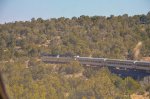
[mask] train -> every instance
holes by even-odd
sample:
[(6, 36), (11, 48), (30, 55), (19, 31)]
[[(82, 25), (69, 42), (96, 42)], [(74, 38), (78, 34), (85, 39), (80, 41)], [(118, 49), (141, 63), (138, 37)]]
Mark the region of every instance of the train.
[(85, 57), (73, 56), (75, 57), (63, 57), (55, 56), (57, 57), (47, 56), (42, 56), (42, 60), (43, 62), (52, 63), (69, 63), (71, 61), (79, 61), (82, 65), (91, 66), (101, 66), (99, 67), (105, 66), (118, 68), (122, 68), (137, 69), (150, 71), (150, 62), (143, 61), (127, 60), (116, 59), (102, 58)]

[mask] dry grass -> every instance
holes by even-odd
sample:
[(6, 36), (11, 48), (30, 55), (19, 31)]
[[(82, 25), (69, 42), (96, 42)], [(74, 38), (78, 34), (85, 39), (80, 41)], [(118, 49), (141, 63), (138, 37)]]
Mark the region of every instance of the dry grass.
[(146, 91), (144, 95), (133, 94), (131, 95), (131, 99), (150, 99), (148, 91), (147, 93)]

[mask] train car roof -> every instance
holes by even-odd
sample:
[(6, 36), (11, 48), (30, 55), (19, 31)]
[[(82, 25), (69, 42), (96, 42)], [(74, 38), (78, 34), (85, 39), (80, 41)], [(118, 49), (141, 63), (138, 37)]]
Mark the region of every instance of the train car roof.
[(114, 60), (119, 61), (123, 61), (128, 62), (132, 62), (137, 63), (135, 62), (142, 63), (150, 63), (150, 62), (146, 61), (141, 61), (131, 60), (127, 60), (115, 59), (106, 59), (108, 60), (112, 60), (116, 61)]
[(99, 58), (87, 57), (78, 57), (76, 58), (81, 58), (92, 59), (107, 59), (105, 58)]
[(128, 60), (116, 59), (108, 59), (105, 61), (110, 60), (115, 61), (119, 61), (132, 62), (136, 62), (133, 60)]
[(136, 63), (149, 63), (150, 65), (150, 62), (146, 61), (136, 61)]

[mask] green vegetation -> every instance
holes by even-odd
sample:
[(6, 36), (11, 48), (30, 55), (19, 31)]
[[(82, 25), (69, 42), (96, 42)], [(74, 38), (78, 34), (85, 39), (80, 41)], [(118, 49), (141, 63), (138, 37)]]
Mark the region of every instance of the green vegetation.
[(122, 16), (113, 16), (108, 17), (96, 16), (91, 17), (87, 16), (74, 17), (70, 19), (62, 17), (57, 19), (53, 18), (48, 20), (44, 20), (40, 18), (36, 19), (33, 18), (31, 21), (0, 24), (0, 69), (3, 74), (6, 87), (10, 99), (130, 99), (130, 94), (139, 92), (148, 91), (150, 90), (150, 86), (145, 84), (144, 87), (142, 86), (136, 81), (129, 77), (123, 79), (113, 74), (111, 74), (107, 68), (98, 69), (92, 68), (84, 68), (79, 62), (75, 61), (65, 64), (58, 65), (54, 64), (46, 64), (40, 61), (40, 55), (43, 53), (47, 53), (56, 55), (61, 54), (68, 56), (78, 55), (83, 56), (103, 57), (114, 58), (128, 59), (133, 59), (133, 49), (138, 42), (142, 41), (143, 43), (141, 51), (140, 56), (149, 56), (150, 50), (150, 12), (146, 15), (142, 15), (128, 16), (126, 13)]
[[(131, 78), (122, 79), (119, 77), (115, 75), (111, 74), (107, 68), (98, 69), (88, 68), (84, 68), (77, 62), (72, 62), (68, 64), (64, 65), (45, 64), (41, 62), (35, 62), (29, 65), (29, 68), (26, 68), (25, 62), (22, 59), (12, 63), (9, 62), (2, 65), (5, 65), (2, 69), (3, 74), (5, 79), (4, 79), (6, 86), (7, 91), (9, 96), (10, 96), (10, 99), (63, 99), (128, 99), (130, 94), (137, 92), (141, 88), (140, 84)], [(88, 73), (92, 75), (87, 77)], [(90, 69), (91, 73), (86, 71), (89, 71)]]
[(95, 16), (91, 17), (87, 16), (74, 17), (70, 19), (62, 17), (57, 19), (53, 18), (48, 20), (43, 20), (41, 17), (36, 20), (34, 18), (30, 21), (22, 22), (23, 21), (18, 22), (2, 24), (0, 26), (0, 59), (6, 60), (8, 59), (17, 57), (17, 58), (25, 56), (30, 57), (40, 56), (41, 53), (58, 54), (71, 55), (90, 56), (97, 57), (120, 58), (124, 59), (128, 58), (132, 58), (133, 49), (138, 42), (142, 40), (143, 44), (141, 54), (140, 56), (148, 56), (150, 52), (150, 12), (146, 15), (136, 15), (131, 17), (126, 14), (122, 16), (113, 16), (109, 17)]

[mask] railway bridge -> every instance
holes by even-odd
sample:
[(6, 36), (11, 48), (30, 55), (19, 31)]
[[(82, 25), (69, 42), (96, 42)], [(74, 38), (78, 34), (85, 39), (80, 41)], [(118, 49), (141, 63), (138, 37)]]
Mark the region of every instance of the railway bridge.
[(142, 61), (126, 60), (117, 59), (101, 58), (84, 57), (76, 57), (78, 56), (74, 57), (54, 57), (46, 55), (45, 55), (41, 57), (42, 61), (46, 63), (57, 64), (64, 64), (68, 63), (72, 61), (79, 61), (83, 66), (97, 68), (104, 67), (108, 67), (109, 70), (113, 73), (117, 74), (122, 77), (125, 77), (130, 76), (136, 79), (140, 79), (146, 77), (146, 76), (150, 76), (150, 62)]

